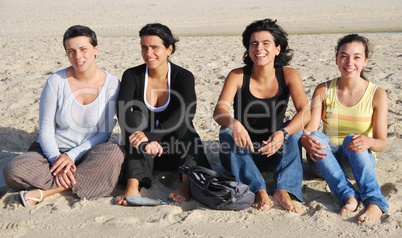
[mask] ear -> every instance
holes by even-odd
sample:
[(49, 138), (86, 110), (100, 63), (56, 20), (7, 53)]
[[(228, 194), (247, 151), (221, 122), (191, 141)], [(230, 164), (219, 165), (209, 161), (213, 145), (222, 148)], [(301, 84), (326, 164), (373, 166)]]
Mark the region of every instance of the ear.
[(172, 45), (168, 45), (170, 46), (167, 48), (168, 53), (167, 51), (168, 56), (170, 56), (173, 50), (173, 46)]
[(94, 49), (94, 51), (95, 59), (98, 53), (98, 46), (95, 46)]
[(276, 47), (276, 51), (275, 55), (278, 56), (279, 55), (281, 50), (281, 46), (279, 45)]
[(368, 58), (366, 56), (364, 62), (364, 66), (365, 68), (368, 62)]

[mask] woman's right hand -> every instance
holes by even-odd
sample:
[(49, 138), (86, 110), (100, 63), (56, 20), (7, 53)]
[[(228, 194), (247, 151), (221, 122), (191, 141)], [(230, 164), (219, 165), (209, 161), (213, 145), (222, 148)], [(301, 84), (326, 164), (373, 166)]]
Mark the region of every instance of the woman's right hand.
[(245, 128), (239, 121), (235, 120), (234, 120), (232, 128), (232, 131), (235, 144), (239, 147), (249, 149), (252, 151), (250, 152), (254, 152), (253, 142), (252, 141), (249, 135), (247, 130)]
[(303, 135), (301, 138), (301, 143), (302, 145), (305, 149), (309, 156), (309, 157), (312, 161), (316, 163), (317, 162), (317, 158), (322, 160), (324, 156), (328, 156), (327, 155), (326, 153), (321, 151), (321, 149), (324, 149), (328, 147), (326, 146), (322, 146), (320, 142), (313, 137), (309, 135)]
[(141, 143), (149, 141), (148, 140), (148, 139), (144, 132), (140, 131), (137, 131), (133, 133), (129, 136), (129, 141), (137, 150)]

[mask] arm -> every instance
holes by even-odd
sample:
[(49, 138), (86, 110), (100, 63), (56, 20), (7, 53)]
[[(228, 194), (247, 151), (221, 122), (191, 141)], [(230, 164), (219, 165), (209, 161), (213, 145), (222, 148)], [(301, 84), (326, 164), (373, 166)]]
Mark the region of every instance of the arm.
[(321, 116), (323, 108), (322, 106), (325, 99), (326, 89), (325, 83), (320, 83), (316, 88), (313, 94), (311, 101), (311, 120), (306, 124), (304, 134), (310, 134), (310, 132), (317, 131), (319, 127), (321, 119)]
[(374, 111), (373, 120), (373, 134), (372, 143), (370, 147), (371, 150), (377, 152), (383, 151), (386, 148), (387, 140), (388, 114), (388, 98), (386, 93), (382, 88), (377, 88), (376, 92), (373, 99), (373, 107)]
[(254, 148), (250, 137), (247, 131), (243, 125), (230, 114), (230, 108), (233, 102), (238, 89), (242, 88), (243, 76), (243, 71), (240, 67), (239, 69), (232, 70), (227, 77), (215, 108), (213, 116), (215, 121), (220, 125), (232, 129), (233, 137), (237, 146), (242, 147), (248, 148), (254, 152)]
[(118, 96), (117, 111), (117, 115), (122, 134), (124, 141), (125, 146), (132, 144), (129, 139), (130, 135), (138, 131), (142, 131), (146, 129), (148, 125), (147, 109), (144, 104), (140, 99), (140, 95), (139, 91), (141, 86), (140, 82), (142, 75), (142, 70), (138, 70), (138, 66), (135, 68), (127, 69), (123, 74), (120, 88)]
[[(74, 162), (70, 159), (68, 155), (60, 153), (55, 137), (56, 116), (58, 97), (57, 93), (59, 84), (62, 79), (53, 74), (47, 81), (41, 95), (39, 110), (39, 142), (46, 157), (51, 165), (50, 172), (54, 175), (57, 186), (63, 186), (66, 188), (71, 187), (71, 183), (75, 183), (75, 179), (72, 173), (74, 173), (76, 169)], [(69, 176), (61, 183), (59, 179), (59, 175), (64, 175)]]
[(296, 114), (292, 118), (288, 125), (284, 128), (290, 135), (304, 128), (305, 125), (310, 122), (311, 117), (310, 110), (310, 106), (304, 88), (301, 77), (297, 70), (289, 67), (284, 67), (284, 74), (286, 83), (289, 88), (291, 97), (296, 111)]
[(57, 92), (58, 88), (58, 80), (62, 80), (54, 75), (52, 75), (47, 81), (45, 85), (41, 94), (40, 100), (39, 111), (39, 142), (44, 153), (49, 162), (49, 163), (53, 165), (56, 159), (60, 154), (58, 146), (55, 137), (55, 121), (57, 106), (58, 97)]
[(320, 83), (316, 88), (313, 94), (311, 102), (311, 119), (305, 127), (301, 141), (302, 146), (304, 147), (310, 158), (314, 161), (316, 161), (315, 158), (323, 158), (326, 154), (319, 150), (323, 148), (317, 140), (310, 136), (310, 133), (318, 130), (320, 124), (323, 107), (322, 107), (326, 92), (326, 88), (325, 83)]

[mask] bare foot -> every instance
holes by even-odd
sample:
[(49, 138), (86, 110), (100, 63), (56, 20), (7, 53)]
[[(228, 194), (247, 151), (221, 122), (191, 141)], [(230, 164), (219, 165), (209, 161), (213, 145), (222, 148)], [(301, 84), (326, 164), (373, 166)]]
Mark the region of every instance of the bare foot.
[(372, 204), (370, 204), (366, 209), (366, 210), (362, 215), (358, 217), (358, 221), (366, 223), (379, 223), (381, 222), (381, 218), (383, 214), (382, 210), (376, 205)]
[(176, 189), (169, 194), (169, 197), (174, 201), (179, 203), (182, 202), (189, 200), (191, 195), (190, 188), (189, 179), (187, 175), (183, 173), (181, 174), (182, 178), (182, 184)]
[(260, 190), (255, 193), (255, 200), (252, 206), (254, 208), (262, 211), (271, 207), (271, 202), (267, 193), (266, 190)]
[(116, 197), (114, 201), (116, 205), (122, 205), (126, 206), (130, 204), (124, 199), (128, 196), (141, 196), (139, 189), (139, 182), (137, 179), (131, 178), (132, 179), (128, 179), (127, 185), (125, 191), (120, 195)]
[(292, 200), (290, 196), (286, 190), (278, 190), (278, 191), (274, 193), (273, 197), (277, 200), (282, 207), (283, 208), (289, 211), (292, 211), (296, 213), (300, 213), (299, 208), (294, 205)]
[(345, 204), (341, 210), (340, 209), (340, 214), (345, 214), (349, 211), (351, 212), (355, 212), (357, 209), (359, 204), (357, 200), (354, 196), (350, 196), (346, 199)]
[(180, 186), (180, 187), (170, 193), (169, 196), (172, 200), (179, 203), (181, 202), (188, 201), (190, 197), (190, 193), (189, 189), (183, 188), (183, 186)]

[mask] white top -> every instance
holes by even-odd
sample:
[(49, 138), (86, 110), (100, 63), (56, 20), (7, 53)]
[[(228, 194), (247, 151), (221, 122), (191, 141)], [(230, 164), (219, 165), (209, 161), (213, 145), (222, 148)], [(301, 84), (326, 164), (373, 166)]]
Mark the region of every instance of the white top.
[[(151, 111), (156, 112), (160, 112), (164, 110), (168, 107), (170, 100), (170, 91), (171, 73), (171, 66), (169, 62), (168, 63), (168, 98), (167, 102), (163, 105), (159, 107), (155, 107), (149, 104), (146, 99), (146, 95), (148, 82), (148, 66), (146, 66), (145, 78), (144, 95), (144, 101), (146, 105), (147, 108)], [(152, 95), (154, 95), (153, 93)]]
[[(108, 141), (111, 133), (116, 123), (116, 106), (120, 82), (116, 77), (106, 72), (107, 76), (103, 86), (97, 98), (91, 103), (84, 105), (76, 101), (71, 91), (66, 74), (67, 67), (51, 75), (48, 79), (44, 87), (40, 98), (39, 117), (39, 138), (38, 140), (45, 155), (52, 165), (60, 152), (65, 152), (74, 161), (79, 160), (88, 150), (97, 145)], [(88, 92), (84, 89), (80, 89), (85, 93), (90, 93), (94, 89), (88, 89)]]

